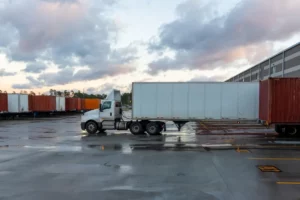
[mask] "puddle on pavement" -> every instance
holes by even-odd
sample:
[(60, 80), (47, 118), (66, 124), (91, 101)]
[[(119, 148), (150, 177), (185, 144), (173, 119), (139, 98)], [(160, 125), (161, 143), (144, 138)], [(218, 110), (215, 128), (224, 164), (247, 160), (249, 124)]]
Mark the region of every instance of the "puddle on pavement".
[(104, 163), (104, 166), (111, 168), (117, 169), (120, 173), (128, 173), (132, 172), (132, 166), (128, 165), (110, 164), (112, 163), (106, 162), (108, 163)]
[(125, 145), (117, 144), (97, 145), (86, 145), (90, 148), (94, 148), (97, 149), (101, 151), (110, 150), (115, 150), (120, 151), (125, 154), (129, 154), (136, 150), (153, 150), (164, 151), (162, 150), (183, 151), (191, 150), (200, 151), (206, 151), (201, 145), (195, 144), (177, 143), (173, 144), (169, 143), (171, 144), (161, 143), (163, 144), (131, 144)]
[(69, 146), (65, 145), (55, 146), (33, 146), (27, 145), (25, 146), (24, 147), (24, 148), (33, 149), (43, 150), (52, 151), (62, 151), (77, 152), (81, 152), (82, 150), (82, 146)]
[(53, 139), (58, 137), (54, 136), (46, 136), (40, 135), (38, 136), (29, 136), (28, 139), (32, 140), (47, 139)]

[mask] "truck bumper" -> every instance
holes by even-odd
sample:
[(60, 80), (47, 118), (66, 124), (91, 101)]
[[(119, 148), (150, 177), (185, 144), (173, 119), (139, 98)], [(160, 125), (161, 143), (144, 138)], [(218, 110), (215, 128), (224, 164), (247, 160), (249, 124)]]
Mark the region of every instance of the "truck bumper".
[(85, 122), (82, 122), (81, 125), (81, 129), (83, 130), (87, 129), (85, 127)]

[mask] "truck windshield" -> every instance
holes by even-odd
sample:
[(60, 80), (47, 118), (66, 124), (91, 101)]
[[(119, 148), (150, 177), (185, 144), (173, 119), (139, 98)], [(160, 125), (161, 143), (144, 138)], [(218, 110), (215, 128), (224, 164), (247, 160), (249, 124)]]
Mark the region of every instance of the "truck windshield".
[(111, 107), (111, 101), (107, 101), (102, 104), (102, 108), (103, 110), (108, 109), (112, 108)]

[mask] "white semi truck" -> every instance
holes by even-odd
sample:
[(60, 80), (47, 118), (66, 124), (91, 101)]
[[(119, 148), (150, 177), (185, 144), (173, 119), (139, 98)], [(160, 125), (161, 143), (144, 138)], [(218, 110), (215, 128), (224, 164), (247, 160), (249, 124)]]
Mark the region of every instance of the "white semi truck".
[(171, 83), (155, 82), (137, 82), (132, 84), (132, 115), (131, 119), (124, 119), (122, 113), (121, 96), (119, 90), (113, 90), (101, 104), (98, 109), (87, 112), (82, 115), (81, 122), (81, 126), (82, 130), (86, 130), (89, 134), (94, 134), (99, 131), (112, 130), (130, 130), (132, 134), (137, 135), (146, 132), (151, 135), (156, 135), (163, 131), (166, 121), (173, 121), (180, 130), (183, 125), (189, 121), (210, 120), (258, 120), (259, 86), (259, 82), (190, 82), (182, 83), (178, 82)]

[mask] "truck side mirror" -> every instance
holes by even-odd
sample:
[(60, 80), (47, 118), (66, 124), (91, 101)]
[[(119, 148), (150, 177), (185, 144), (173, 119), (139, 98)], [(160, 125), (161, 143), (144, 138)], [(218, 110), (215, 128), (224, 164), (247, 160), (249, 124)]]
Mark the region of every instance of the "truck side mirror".
[(102, 112), (103, 112), (102, 108), (102, 104), (99, 104), (99, 111)]

